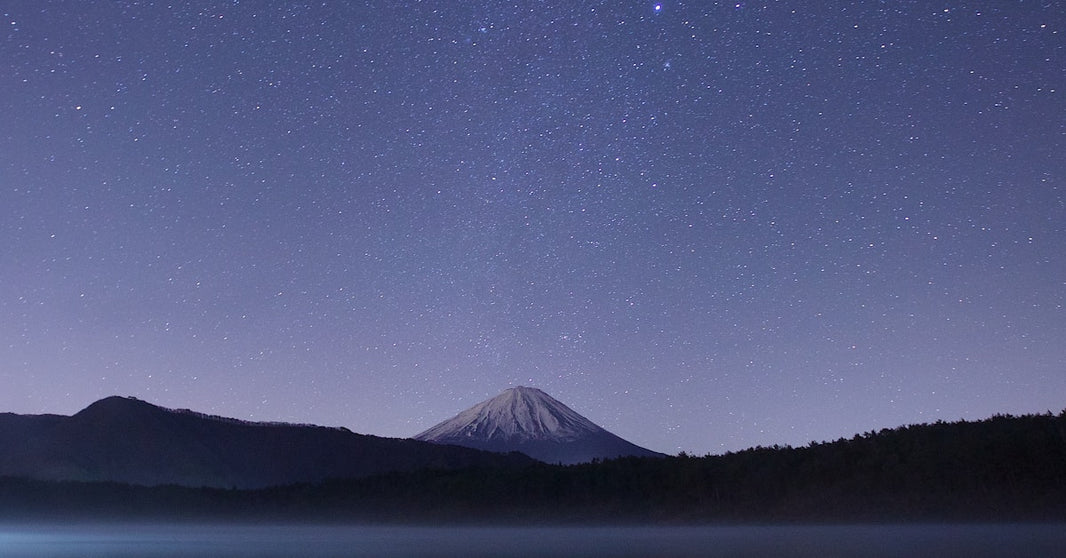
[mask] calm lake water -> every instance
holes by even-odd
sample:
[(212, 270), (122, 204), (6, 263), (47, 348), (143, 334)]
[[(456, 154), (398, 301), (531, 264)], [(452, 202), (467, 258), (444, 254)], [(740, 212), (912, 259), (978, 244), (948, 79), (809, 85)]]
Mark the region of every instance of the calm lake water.
[(1054, 524), (987, 525), (786, 526), (531, 528), (355, 526), (238, 526), (200, 525), (0, 526), (0, 555), (6, 558), (125, 557), (226, 557), (234, 558), (303, 557), (622, 557), (835, 557), (856, 556), (871, 557), (924, 556), (951, 557), (1062, 556), (1066, 551), (1066, 525)]

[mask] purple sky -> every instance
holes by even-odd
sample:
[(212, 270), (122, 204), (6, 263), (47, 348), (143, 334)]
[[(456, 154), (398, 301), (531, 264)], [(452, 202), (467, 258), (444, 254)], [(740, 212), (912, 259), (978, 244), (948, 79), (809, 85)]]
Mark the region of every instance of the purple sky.
[(0, 412), (71, 414), (111, 393), (235, 418), (340, 425), (362, 433), (408, 437), (512, 385), (537, 386), (615, 434), (657, 451), (715, 453), (758, 445), (799, 444), (904, 424), (1066, 409), (1066, 11), (1047, 2), (370, 2), (56, 2), (40, 0), (0, 4)]

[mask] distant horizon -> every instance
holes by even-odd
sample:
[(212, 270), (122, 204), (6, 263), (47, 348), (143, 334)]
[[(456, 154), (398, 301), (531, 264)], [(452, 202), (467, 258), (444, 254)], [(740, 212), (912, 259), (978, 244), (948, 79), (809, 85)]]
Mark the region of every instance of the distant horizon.
[[(268, 420), (262, 419), (245, 419), (215, 412), (205, 412), (194, 408), (178, 406), (168, 406), (133, 395), (112, 394), (92, 401), (77, 410), (65, 414), (60, 412), (20, 413), (0, 409), (0, 413), (7, 413), (25, 415), (47, 415), (72, 416), (98, 402), (113, 397), (136, 400), (171, 412), (189, 412), (206, 418), (228, 420), (251, 424), (321, 427), (343, 429), (359, 434), (398, 439), (413, 439), (421, 431), (406, 435), (389, 436), (373, 431), (355, 430), (345, 425), (323, 424), (312, 422)], [(653, 448), (647, 448), (673, 457), (682, 453), (689, 455), (716, 455), (764, 447), (802, 447), (812, 443), (829, 443), (883, 430), (933, 424), (939, 421), (951, 423), (964, 422), (979, 422), (1001, 416), (1010, 416), (1019, 417), (1066, 413), (1066, 404), (1060, 410), (1048, 409), (1040, 411), (1017, 413), (1002, 412), (979, 417), (961, 417), (954, 419), (938, 419), (922, 422), (904, 423), (845, 433), (833, 438), (796, 443), (773, 442), (720, 451), (699, 452), (686, 450), (664, 451)], [(520, 388), (531, 388), (542, 392), (568, 406), (566, 402), (545, 391), (533, 386), (510, 386), (500, 391), (499, 395), (511, 389)], [(437, 422), (445, 421), (470, 408), (469, 406), (441, 419)], [(483, 402), (492, 397), (476, 402), (473, 406)]]

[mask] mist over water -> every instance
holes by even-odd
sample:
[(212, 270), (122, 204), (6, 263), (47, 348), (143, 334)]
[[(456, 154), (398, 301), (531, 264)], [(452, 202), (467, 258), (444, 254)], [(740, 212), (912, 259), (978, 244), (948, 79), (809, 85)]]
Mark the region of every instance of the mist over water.
[(7, 558), (126, 557), (220, 557), (224, 558), (311, 557), (558, 557), (728, 557), (936, 556), (941, 557), (1052, 556), (1066, 548), (1066, 524), (815, 526), (628, 527), (465, 527), (234, 525), (137, 525), (0, 526), (0, 555)]

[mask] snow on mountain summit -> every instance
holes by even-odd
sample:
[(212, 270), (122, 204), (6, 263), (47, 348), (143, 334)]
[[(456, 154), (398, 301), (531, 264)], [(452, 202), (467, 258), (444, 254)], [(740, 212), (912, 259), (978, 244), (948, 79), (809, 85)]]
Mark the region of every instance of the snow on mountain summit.
[(414, 439), (442, 444), (451, 444), (499, 452), (518, 451), (545, 462), (554, 463), (577, 463), (600, 459), (631, 455), (644, 456), (657, 456), (662, 455), (630, 443), (595, 424), (539, 389), (527, 387), (514, 387), (506, 390), (498, 396), (482, 402), (415, 436)]
[(556, 440), (560, 441), (576, 439), (582, 436), (603, 431), (600, 427), (540, 390), (528, 387), (516, 387), (507, 390), (495, 397), (478, 404), (454, 417), (416, 436), (416, 439), (432, 441), (439, 437), (505, 441), (540, 440)]

